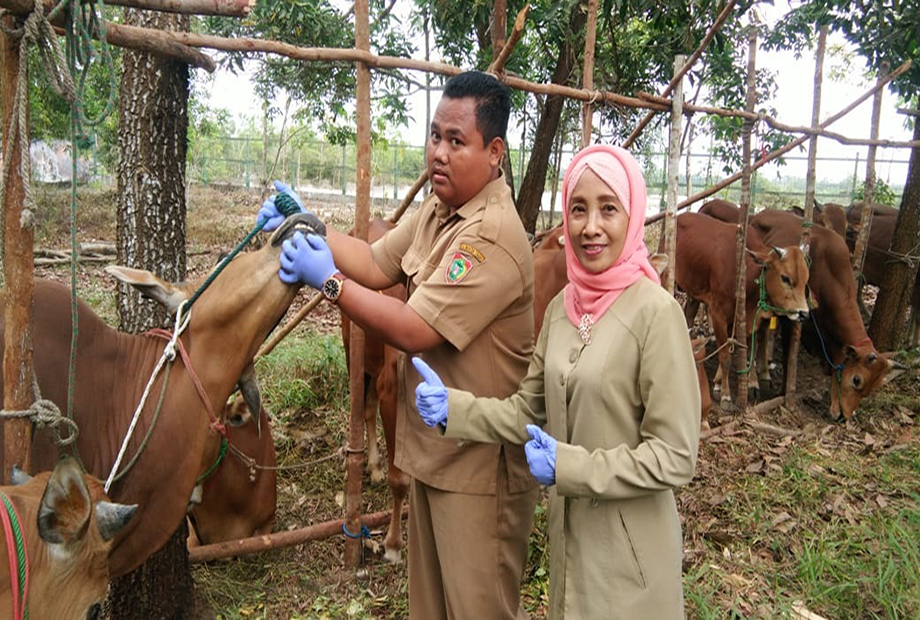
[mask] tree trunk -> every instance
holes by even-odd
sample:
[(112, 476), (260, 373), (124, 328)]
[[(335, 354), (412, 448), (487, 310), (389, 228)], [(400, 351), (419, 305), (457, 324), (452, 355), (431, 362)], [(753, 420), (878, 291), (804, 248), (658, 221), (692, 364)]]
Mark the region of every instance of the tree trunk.
[[(565, 96), (551, 94), (546, 97), (544, 109), (536, 128), (528, 166), (520, 187), (517, 204), (517, 209), (526, 230), (534, 234), (545, 187), (549, 158), (552, 151), (555, 135), (558, 130), (565, 101)], [(552, 84), (566, 84), (577, 65), (578, 52), (582, 43), (583, 32), (586, 22), (586, 14), (583, 6), (579, 3), (575, 3), (570, 18), (569, 32), (575, 33), (575, 36), (567, 37), (552, 76)]]
[[(904, 333), (904, 324), (917, 274), (917, 247), (920, 236), (920, 149), (914, 148), (911, 152), (907, 178), (889, 252), (899, 256), (912, 255), (912, 260), (891, 260), (879, 292), (868, 333), (879, 351), (894, 351), (901, 346)], [(920, 140), (920, 122), (915, 122), (913, 140)]]
[[(125, 50), (119, 108), (119, 132), (117, 252), (119, 264), (149, 270), (169, 281), (183, 281), (186, 273), (186, 224), (185, 171), (187, 151), (189, 72), (187, 66), (165, 58)], [(108, 618), (173, 620), (192, 617), (194, 606), (194, 587), (187, 558), (185, 523), (176, 523), (177, 531), (164, 547), (133, 572), (112, 582), (106, 606)], [(165, 311), (157, 303), (142, 299), (133, 289), (120, 285), (116, 296), (121, 330), (134, 332), (169, 323)], [(189, 17), (125, 10), (127, 24), (151, 28), (189, 31)]]
[[(186, 269), (186, 223), (185, 178), (188, 119), (187, 111), (189, 74), (187, 66), (165, 58), (126, 50), (123, 59), (123, 72), (120, 90), (118, 142), (120, 156), (117, 168), (118, 221), (117, 226), (117, 255), (119, 264), (149, 270), (170, 281), (183, 281)], [(166, 313), (158, 303), (143, 299), (130, 286), (118, 285), (117, 304), (121, 330), (132, 332), (166, 324)], [(181, 16), (125, 10), (125, 19), (128, 24), (157, 29), (188, 30), (189, 18)]]

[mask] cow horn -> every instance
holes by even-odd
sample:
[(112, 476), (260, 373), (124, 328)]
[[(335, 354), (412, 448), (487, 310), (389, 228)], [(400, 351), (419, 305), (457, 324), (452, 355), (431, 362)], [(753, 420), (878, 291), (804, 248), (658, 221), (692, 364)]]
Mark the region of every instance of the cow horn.
[(130, 505), (121, 504), (104, 501), (98, 501), (95, 507), (95, 510), (98, 524), (99, 532), (104, 541), (110, 541), (131, 519), (134, 515), (138, 507), (136, 504)]
[(238, 382), (238, 386), (246, 404), (253, 417), (256, 418), (258, 436), (261, 437), (260, 419), (261, 403), (261, 394), (260, 387), (253, 363), (251, 361), (243, 370)]
[(782, 261), (786, 258), (786, 251), (784, 248), (776, 246), (771, 246), (773, 250)]
[(11, 473), (11, 483), (18, 486), (29, 482), (33, 477), (22, 470), (16, 465), (13, 465)]
[(870, 364), (876, 361), (879, 357), (877, 353), (873, 351), (867, 356), (867, 360)]

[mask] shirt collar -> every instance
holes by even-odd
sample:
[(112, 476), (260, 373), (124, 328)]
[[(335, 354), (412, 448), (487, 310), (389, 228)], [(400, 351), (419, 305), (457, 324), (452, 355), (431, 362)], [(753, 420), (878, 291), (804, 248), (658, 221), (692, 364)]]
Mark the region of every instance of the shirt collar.
[[(485, 185), (479, 192), (456, 211), (456, 215), (463, 219), (467, 219), (491, 203), (510, 200), (510, 188), (504, 178), (504, 174), (500, 171), (499, 176)], [(435, 211), (439, 221), (443, 222), (451, 217), (449, 208), (436, 198)]]

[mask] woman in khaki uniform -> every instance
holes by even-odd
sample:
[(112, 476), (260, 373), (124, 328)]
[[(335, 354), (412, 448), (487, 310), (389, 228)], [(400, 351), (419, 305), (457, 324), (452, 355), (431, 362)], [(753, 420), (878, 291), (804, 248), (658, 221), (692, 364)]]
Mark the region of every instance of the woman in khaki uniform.
[(682, 540), (673, 489), (691, 480), (697, 455), (700, 418), (699, 393), (690, 344), (681, 308), (660, 285), (643, 242), (646, 190), (639, 166), (626, 150), (597, 144), (580, 152), (567, 169), (563, 189), (568, 285), (549, 305), (528, 372), (515, 395), (505, 399), (477, 398), (466, 392), (444, 388), (436, 374), (416, 357), (413, 361), (425, 380), (416, 390), (418, 412), (429, 426), (440, 426), (446, 436), (484, 441), (524, 443), (531, 474), (549, 488), (550, 586), (550, 618), (554, 620), (667, 619), (684, 617), (681, 574)]

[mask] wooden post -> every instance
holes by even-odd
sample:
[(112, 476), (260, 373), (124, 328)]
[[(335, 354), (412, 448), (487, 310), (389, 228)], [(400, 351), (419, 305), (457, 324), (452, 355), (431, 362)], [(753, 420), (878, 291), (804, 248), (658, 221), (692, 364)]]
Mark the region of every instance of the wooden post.
[[(751, 207), (751, 137), (754, 121), (746, 117), (742, 127), (742, 169), (741, 190), (739, 203), (740, 211), (736, 242), (737, 277), (736, 282), (736, 300), (733, 335), (736, 340), (747, 343), (749, 336), (746, 325), (746, 239)], [(750, 350), (743, 346), (736, 346), (733, 357), (737, 378), (737, 405), (742, 411), (747, 407), (748, 393), (748, 371)], [(747, 73), (746, 111), (753, 112), (756, 105), (756, 64), (757, 30), (751, 25), (748, 34), (749, 51)], [(728, 396), (723, 394), (723, 400)]]
[[(663, 229), (665, 243), (665, 251), (668, 257), (669, 268), (665, 271), (665, 280), (662, 285), (673, 295), (675, 287), (676, 221), (676, 209), (678, 196), (680, 149), (683, 97), (682, 80), (676, 83), (673, 92), (669, 142), (665, 223)], [(674, 73), (678, 73), (684, 65), (685, 57), (681, 55), (676, 55), (674, 61)]]
[[(877, 146), (870, 145), (867, 152), (865, 189), (863, 201), (860, 212), (860, 225), (854, 247), (852, 262), (854, 273), (858, 283), (860, 280), (860, 275), (868, 242), (873, 212), (872, 207), (876, 177), (875, 165)], [(883, 89), (879, 89), (874, 95), (870, 139), (878, 139), (881, 109)], [(887, 75), (890, 68), (888, 62), (882, 62), (877, 81), (882, 81)], [(863, 287), (859, 286), (857, 290), (861, 293)]]
[[(587, 11), (586, 39), (584, 56), (583, 87), (587, 92), (593, 90), (593, 78), (596, 38), (597, 12), (598, 4), (597, 0), (588, 0)], [(587, 147), (591, 142), (593, 115), (593, 105), (591, 101), (583, 102), (582, 111), (582, 131), (581, 144), (582, 148)]]
[[(814, 198), (816, 178), (817, 135), (813, 135), (809, 140), (808, 166), (806, 180), (806, 191), (801, 243), (804, 252), (808, 257), (810, 244), (811, 229), (814, 217)], [(787, 370), (785, 394), (787, 407), (795, 407), (797, 400), (796, 389), (798, 356), (802, 328), (801, 323), (795, 322), (793, 328), (788, 349), (786, 366)], [(816, 51), (814, 81), (813, 106), (811, 124), (813, 128), (820, 125), (820, 109), (823, 80), (823, 66), (828, 28), (823, 25), (819, 31), (819, 37)]]
[[(353, 567), (359, 564), (363, 547), (361, 536), (361, 502), (365, 441), (364, 401), (364, 359), (365, 339), (363, 330), (353, 320), (351, 327), (349, 377), (350, 383), (350, 411), (349, 440), (346, 461), (347, 473), (345, 526), (352, 537), (346, 539), (344, 561), (346, 566)], [(356, 66), (356, 191), (354, 237), (367, 241), (370, 206), (370, 154), (371, 142), (370, 119), (370, 70), (366, 63), (358, 62)], [(368, 0), (355, 0), (355, 36), (357, 49), (369, 51), (369, 11)]]
[[(33, 369), (32, 333), (33, 265), (34, 214), (23, 211), (25, 179), (21, 176), (22, 148), (29, 149), (29, 135), (20, 135), (14, 143), (10, 126), (18, 126), (18, 119), (12, 116), (17, 88), (28, 89), (29, 80), (27, 75), (20, 75), (20, 55), (19, 42), (4, 34), (0, 34), (0, 63), (2, 67), (2, 92), (0, 96), (4, 156), (9, 158), (2, 163), (10, 169), (4, 200), (4, 224), (3, 265), (6, 289), (6, 299), (4, 315), (5, 343), (3, 355), (3, 371), (4, 389), (3, 408), (7, 410), (26, 410), (34, 403), (32, 383)], [(25, 471), (30, 471), (31, 421), (27, 418), (5, 419), (3, 426), (2, 481), (8, 485), (12, 466), (17, 465)], [(6, 27), (14, 27), (13, 17), (5, 18)], [(26, 109), (19, 112), (28, 115), (28, 97), (22, 103)]]

